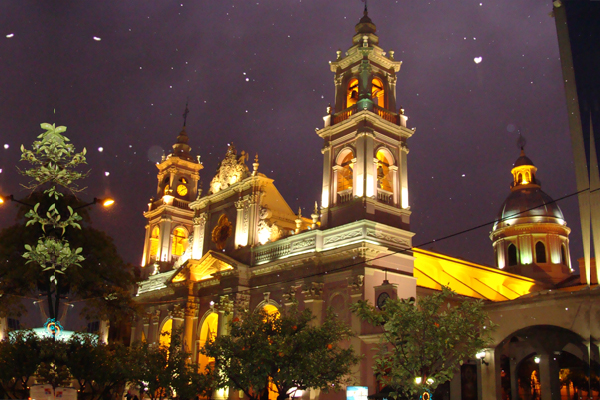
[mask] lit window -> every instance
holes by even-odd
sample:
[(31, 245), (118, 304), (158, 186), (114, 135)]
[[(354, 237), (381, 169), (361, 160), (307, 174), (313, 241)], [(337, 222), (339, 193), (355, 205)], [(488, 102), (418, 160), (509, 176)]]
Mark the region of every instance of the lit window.
[(351, 79), (348, 85), (347, 96), (347, 108), (348, 108), (354, 105), (358, 100), (358, 80), (354, 78), (355, 79)]
[(347, 151), (347, 154), (343, 158), (339, 165), (343, 168), (339, 168), (337, 178), (338, 176), (338, 189), (337, 187), (338, 192), (343, 190), (352, 189), (353, 185), (353, 163), (352, 161), (354, 157), (353, 153), (351, 151)]
[(536, 258), (536, 262), (539, 263), (546, 263), (546, 256), (545, 245), (540, 241), (538, 241), (535, 246)]
[(158, 252), (159, 236), (160, 231), (158, 226), (155, 226), (152, 230), (151, 236), (149, 240), (150, 240), (150, 247), (149, 254), (150, 258), (154, 258), (158, 256)]
[(389, 155), (383, 150), (379, 150), (376, 154), (377, 162), (377, 188), (390, 192), (393, 192), (393, 186), (392, 188), (393, 179), (390, 170), (389, 166), (392, 165), (392, 161), (389, 159)]
[(163, 325), (160, 332), (159, 342), (160, 346), (168, 348), (169, 347), (170, 347), (171, 340), (172, 326), (172, 319), (168, 319)]
[(172, 255), (179, 256), (183, 255), (187, 247), (187, 233), (184, 228), (178, 227), (173, 232)]
[(375, 105), (382, 107), (384, 107), (385, 106), (384, 101), (384, 95), (385, 93), (382, 81), (378, 78), (374, 78), (372, 81), (372, 99)]
[[(218, 319), (218, 313), (212, 313), (205, 318), (205, 319), (200, 330), (199, 340), (199, 344), (198, 348), (201, 349), (207, 344), (211, 342), (215, 339), (217, 335)], [(206, 367), (214, 362), (214, 358), (209, 357), (203, 354), (199, 353), (198, 358), (199, 371), (203, 372)]]

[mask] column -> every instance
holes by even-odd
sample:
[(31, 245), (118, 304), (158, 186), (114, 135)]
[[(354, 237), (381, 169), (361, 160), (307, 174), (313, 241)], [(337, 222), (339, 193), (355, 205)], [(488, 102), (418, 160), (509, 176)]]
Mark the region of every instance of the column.
[(398, 167), (395, 165), (390, 165), (389, 168), (390, 173), (392, 176), (392, 181), (393, 199), (393, 203), (395, 206), (399, 206), (399, 193), (400, 189), (398, 173)]
[(339, 171), (342, 167), (338, 165), (334, 165), (332, 169), (333, 173), (332, 191), (332, 205), (335, 206), (338, 202), (338, 177)]
[(553, 354), (544, 352), (545, 353), (540, 354), (540, 361), (539, 365), (541, 393), (541, 398), (545, 400), (561, 400), (559, 376), (559, 367), (558, 362)]
[(167, 215), (162, 218), (159, 226), (160, 232), (159, 253), (156, 261), (169, 261), (170, 251), (169, 247), (170, 243), (171, 233), (171, 217)]
[(149, 254), (148, 254), (150, 246), (149, 243), (150, 234), (151, 234), (150, 230), (150, 226), (149, 224), (145, 226), (145, 236), (143, 254), (141, 264), (142, 267), (146, 266), (149, 261)]
[(193, 291), (193, 282), (188, 282), (188, 297), (184, 312), (184, 324), (183, 341), (185, 345), (185, 350), (191, 354), (193, 346), (193, 331), (197, 318), (198, 305), (195, 298)]
[(518, 389), (519, 391), (518, 380), (518, 366), (520, 365), (515, 358), (511, 357), (509, 364), (510, 368), (509, 375), (510, 373), (511, 389), (511, 400), (519, 400), (519, 396)]
[(388, 103), (387, 106), (388, 110), (395, 112), (397, 107), (396, 88), (397, 77), (396, 77), (395, 73), (390, 73), (392, 74), (387, 74), (387, 78), (389, 85), (388, 99)]
[(192, 247), (192, 259), (197, 260), (201, 258), (203, 254), (204, 235), (205, 227), (205, 223), (208, 215), (207, 213), (203, 213), (193, 219), (193, 227), (194, 237)]
[(323, 305), (322, 295), (323, 289), (323, 283), (311, 282), (304, 287), (302, 292), (304, 293), (305, 297), (304, 303), (306, 308), (310, 309), (315, 318), (309, 323), (313, 326), (317, 326), (321, 325), (323, 317), (322, 313)]
[[(325, 208), (329, 207), (330, 201), (330, 188), (333, 186), (331, 180), (331, 166), (332, 162), (331, 157), (331, 146), (326, 145), (322, 148), (323, 160), (323, 175), (322, 192), (321, 207)], [(336, 193), (334, 189), (333, 194)]]
[(496, 400), (501, 398), (501, 375), (500, 356), (500, 352), (493, 348), (487, 350), (485, 358), (489, 365), (483, 365), (481, 369), (481, 388), (482, 388), (480, 400)]
[(355, 160), (352, 160), (354, 164), (353, 175), (353, 194), (358, 197), (364, 197), (365, 185), (364, 181), (365, 179), (365, 166), (366, 168), (365, 149), (366, 145), (364, 132), (359, 130), (356, 136), (356, 156)]
[(248, 218), (249, 217), (248, 202), (247, 200), (242, 199), (234, 203), (237, 211), (234, 240), (234, 244), (235, 248), (247, 246), (248, 242), (248, 227), (249, 223)]
[(260, 216), (260, 205), (262, 193), (258, 187), (253, 187), (253, 193), (248, 196), (249, 205), (248, 214), (248, 245), (254, 245), (258, 243), (258, 224)]
[(401, 208), (405, 209), (409, 207), (409, 197), (407, 177), (407, 155), (409, 152), (408, 146), (404, 143), (401, 144), (400, 159), (400, 164), (399, 162), (400, 170), (400, 202)]
[(376, 164), (373, 164), (372, 160), (374, 159), (374, 133), (370, 131), (365, 133), (365, 146), (364, 150), (365, 170), (365, 183), (366, 197), (372, 197), (376, 196)]

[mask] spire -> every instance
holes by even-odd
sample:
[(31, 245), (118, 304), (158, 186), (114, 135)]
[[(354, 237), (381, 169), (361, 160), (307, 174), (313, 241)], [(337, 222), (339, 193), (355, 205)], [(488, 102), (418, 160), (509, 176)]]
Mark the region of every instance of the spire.
[(365, 34), (370, 34), (368, 33), (374, 34), (376, 31), (376, 26), (369, 17), (368, 14), (367, 0), (363, 0), (365, 4), (363, 15), (359, 22), (355, 27), (356, 33)]
[(190, 154), (191, 147), (188, 144), (189, 138), (187, 134), (186, 129), (187, 116), (189, 112), (188, 105), (189, 98), (188, 98), (183, 116), (184, 121), (182, 129), (177, 137), (176, 143), (172, 145), (173, 151), (171, 155), (189, 161), (195, 162), (194, 158)]
[(519, 131), (519, 138), (516, 145), (520, 148), (520, 155), (515, 162), (511, 171), (513, 178), (512, 190), (532, 187), (530, 186), (535, 184), (538, 188), (540, 184), (536, 177), (537, 169), (531, 159), (526, 156), (524, 149), (526, 141)]

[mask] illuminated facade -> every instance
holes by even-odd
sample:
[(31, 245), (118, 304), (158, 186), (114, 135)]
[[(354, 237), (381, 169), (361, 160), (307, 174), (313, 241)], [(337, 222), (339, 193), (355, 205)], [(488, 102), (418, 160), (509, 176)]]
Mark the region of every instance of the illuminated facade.
[[(145, 279), (139, 283), (137, 298), (145, 312), (133, 323), (131, 339), (160, 343), (161, 332), (183, 329), (183, 345), (202, 366), (212, 362), (198, 351), (210, 338), (227, 333), (229, 312), (239, 307), (275, 312), (294, 301), (311, 310), (319, 322), (329, 306), (358, 333), (350, 342), (359, 354), (367, 355), (351, 377), (357, 385), (368, 386), (370, 395), (379, 389), (372, 371), (374, 350), (380, 336), (348, 310), (350, 304), (362, 298), (376, 304), (379, 297), (405, 298), (425, 296), (447, 284), (461, 296), (484, 300), (494, 321), (500, 325), (492, 347), (482, 352), (485, 363), (467, 359), (452, 381), (439, 387), (437, 395), (453, 399), (469, 398), (492, 399), (507, 398), (507, 387), (513, 387), (512, 396), (515, 400), (517, 376), (538, 355), (544, 359), (538, 371), (545, 398), (556, 384), (560, 365), (549, 358), (556, 351), (563, 351), (585, 360), (585, 350), (598, 348), (583, 342), (589, 295), (586, 285), (570, 286), (571, 295), (559, 284), (569, 277), (568, 230), (558, 207), (547, 206), (548, 214), (521, 214), (513, 221), (504, 219), (521, 208), (502, 211), (492, 236), (499, 268), (492, 268), (412, 247), (407, 169), (408, 139), (414, 134), (396, 97), (396, 75), (402, 63), (394, 59), (394, 51), (384, 51), (379, 45), (376, 28), (366, 13), (355, 28), (351, 47), (330, 64), (335, 76), (335, 103), (324, 118), (324, 127), (316, 132), (324, 140), (322, 201), (308, 217), (294, 213), (275, 187), (274, 181), (259, 171), (258, 155), (249, 169), (248, 154), (229, 145), (207, 192), (196, 191), (197, 173), (202, 167), (189, 153), (173, 153), (159, 164), (158, 198), (150, 203), (142, 268)], [(530, 192), (547, 201), (535, 177), (536, 167), (523, 155), (513, 168), (514, 185), (506, 205), (520, 203), (519, 196)], [(303, 393), (304, 399), (344, 399), (345, 393), (322, 394), (308, 390)], [(183, 196), (170, 192), (182, 177), (191, 183)], [(238, 399), (238, 391), (217, 391), (213, 398)], [(539, 334), (557, 333), (558, 341), (529, 340)], [(507, 265), (510, 245), (517, 247), (517, 265)], [(545, 262), (535, 250), (539, 242), (544, 245)], [(177, 227), (185, 228), (187, 242), (176, 232)], [(557, 313), (557, 303), (568, 310)], [(539, 324), (552, 326), (546, 330), (536, 328)], [(540, 269), (531, 273), (530, 264)]]

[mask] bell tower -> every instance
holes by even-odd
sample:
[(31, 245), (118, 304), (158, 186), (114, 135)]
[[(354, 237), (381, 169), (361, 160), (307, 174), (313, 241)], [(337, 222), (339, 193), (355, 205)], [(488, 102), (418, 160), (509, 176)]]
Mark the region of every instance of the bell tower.
[(156, 197), (152, 198), (148, 204), (148, 210), (144, 214), (148, 221), (146, 232), (142, 266), (157, 262), (164, 263), (170, 265), (183, 256), (191, 240), (193, 211), (189, 207), (189, 203), (195, 200), (198, 195), (199, 172), (203, 167), (199, 161), (190, 154), (191, 148), (188, 144), (189, 139), (186, 130), (186, 119), (188, 111), (186, 104), (183, 127), (172, 147), (172, 151), (168, 156), (163, 156), (161, 162), (156, 165), (158, 169)]
[(365, 6), (364, 15), (356, 26), (351, 46), (344, 54), (338, 49), (336, 60), (329, 64), (334, 75), (335, 89), (335, 106), (328, 108), (323, 129), (317, 130), (317, 134), (324, 140), (323, 155), (322, 226), (328, 228), (345, 224), (360, 219), (368, 219), (408, 230), (410, 213), (408, 200), (407, 163), (408, 148), (405, 142), (415, 131), (406, 127), (407, 118), (402, 108), (397, 106), (396, 87), (396, 73), (400, 70), (401, 62), (394, 59), (394, 51), (386, 52), (380, 47), (375, 25), (369, 17)]

